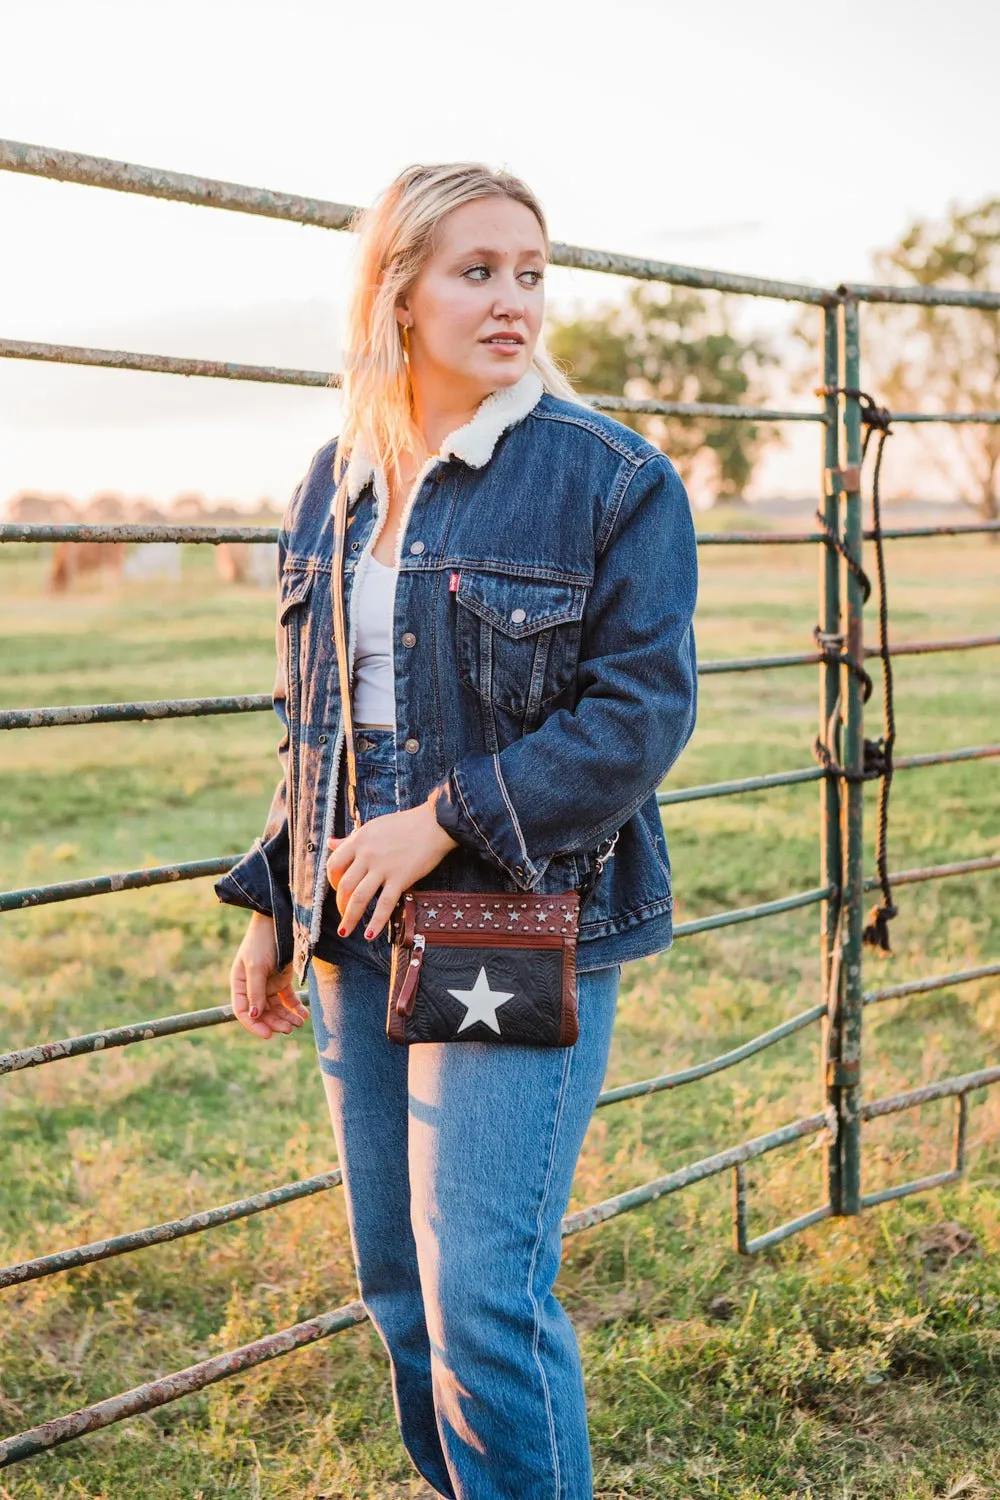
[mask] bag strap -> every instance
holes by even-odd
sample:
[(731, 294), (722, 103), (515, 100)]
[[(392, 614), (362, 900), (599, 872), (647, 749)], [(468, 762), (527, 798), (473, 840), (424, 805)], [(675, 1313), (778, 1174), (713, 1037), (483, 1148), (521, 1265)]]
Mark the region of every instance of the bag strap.
[[(357, 797), (357, 778), (348, 661), (343, 582), (343, 560), (346, 530), (347, 490), (346, 477), (338, 487), (334, 504), (334, 546), (331, 581), (334, 616), (334, 632), (347, 756), (347, 805), (355, 830), (363, 824)], [(598, 846), (595, 866), (579, 885), (581, 911), (588, 902), (619, 837), (620, 829)]]
[(341, 710), (344, 722), (345, 748), (347, 755), (347, 807), (356, 831), (362, 822), (357, 795), (357, 778), (348, 658), (348, 646), (343, 587), (343, 562), (346, 528), (347, 496), (346, 469), (336, 493), (334, 505), (332, 578), (331, 582), (334, 618), (334, 635), (340, 690)]
[[(618, 829), (610, 839), (605, 839), (598, 847), (596, 863), (594, 868), (579, 886), (581, 912), (589, 900), (603, 871), (604, 866), (613, 853), (614, 848), (620, 833)], [(603, 850), (606, 843), (607, 849)]]

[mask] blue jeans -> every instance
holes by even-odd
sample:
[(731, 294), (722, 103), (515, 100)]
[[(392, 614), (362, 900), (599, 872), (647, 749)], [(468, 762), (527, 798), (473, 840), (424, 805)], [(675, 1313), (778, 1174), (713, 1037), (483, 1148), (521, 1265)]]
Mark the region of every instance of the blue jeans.
[[(342, 940), (334, 928), (308, 972), (311, 1019), (337, 1147), (360, 1296), (388, 1352), (396, 1416), (404, 1446), (417, 1469), (438, 1493), (456, 1500), (593, 1500), (593, 1481), (580, 1353), (572, 1323), (552, 1290), (561, 1258), (561, 1228), (582, 1143), (604, 1078), (617, 1003), (619, 964), (578, 975), (579, 1038), (572, 1047), (555, 1048), (481, 1042), (396, 1044), (385, 1036), (389, 972), (389, 936), (365, 941), (363, 920)], [(356, 729), (359, 803), (363, 821), (395, 810), (393, 731)], [(334, 831), (345, 829), (343, 791)]]

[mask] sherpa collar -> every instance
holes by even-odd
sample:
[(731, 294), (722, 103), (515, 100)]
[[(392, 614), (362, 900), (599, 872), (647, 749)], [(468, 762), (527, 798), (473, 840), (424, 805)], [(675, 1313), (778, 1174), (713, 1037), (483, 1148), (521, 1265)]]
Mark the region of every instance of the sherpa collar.
[[(544, 392), (542, 378), (534, 368), (529, 368), (521, 378), (511, 386), (498, 388), (483, 400), (472, 419), (452, 432), (441, 444), (437, 458), (457, 457), (474, 467), (481, 468), (487, 463), (501, 434), (529, 414)], [(387, 485), (381, 465), (374, 465), (363, 437), (359, 437), (352, 450), (347, 472), (348, 504), (352, 505), (370, 480), (374, 479), (376, 494), (381, 502), (387, 502)]]

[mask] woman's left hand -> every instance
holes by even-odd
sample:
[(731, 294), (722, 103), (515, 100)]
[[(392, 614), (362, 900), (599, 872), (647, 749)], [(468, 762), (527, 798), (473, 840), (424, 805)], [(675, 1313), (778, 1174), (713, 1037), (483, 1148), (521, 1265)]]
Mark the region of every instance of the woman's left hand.
[(337, 890), (337, 906), (341, 916), (340, 935), (349, 935), (380, 888), (381, 893), (365, 935), (374, 939), (383, 929), (402, 892), (437, 866), (447, 853), (460, 845), (437, 823), (432, 799), (415, 807), (375, 817), (347, 836), (328, 840), (331, 851), (326, 863), (328, 881)]

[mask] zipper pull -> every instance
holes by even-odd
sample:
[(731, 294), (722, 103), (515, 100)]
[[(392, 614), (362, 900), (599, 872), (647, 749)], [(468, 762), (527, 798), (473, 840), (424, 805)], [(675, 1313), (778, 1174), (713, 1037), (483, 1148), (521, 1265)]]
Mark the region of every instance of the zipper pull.
[(425, 947), (425, 936), (417, 932), (414, 936), (413, 952), (396, 1004), (397, 1013), (403, 1016), (408, 1016), (412, 1013)]

